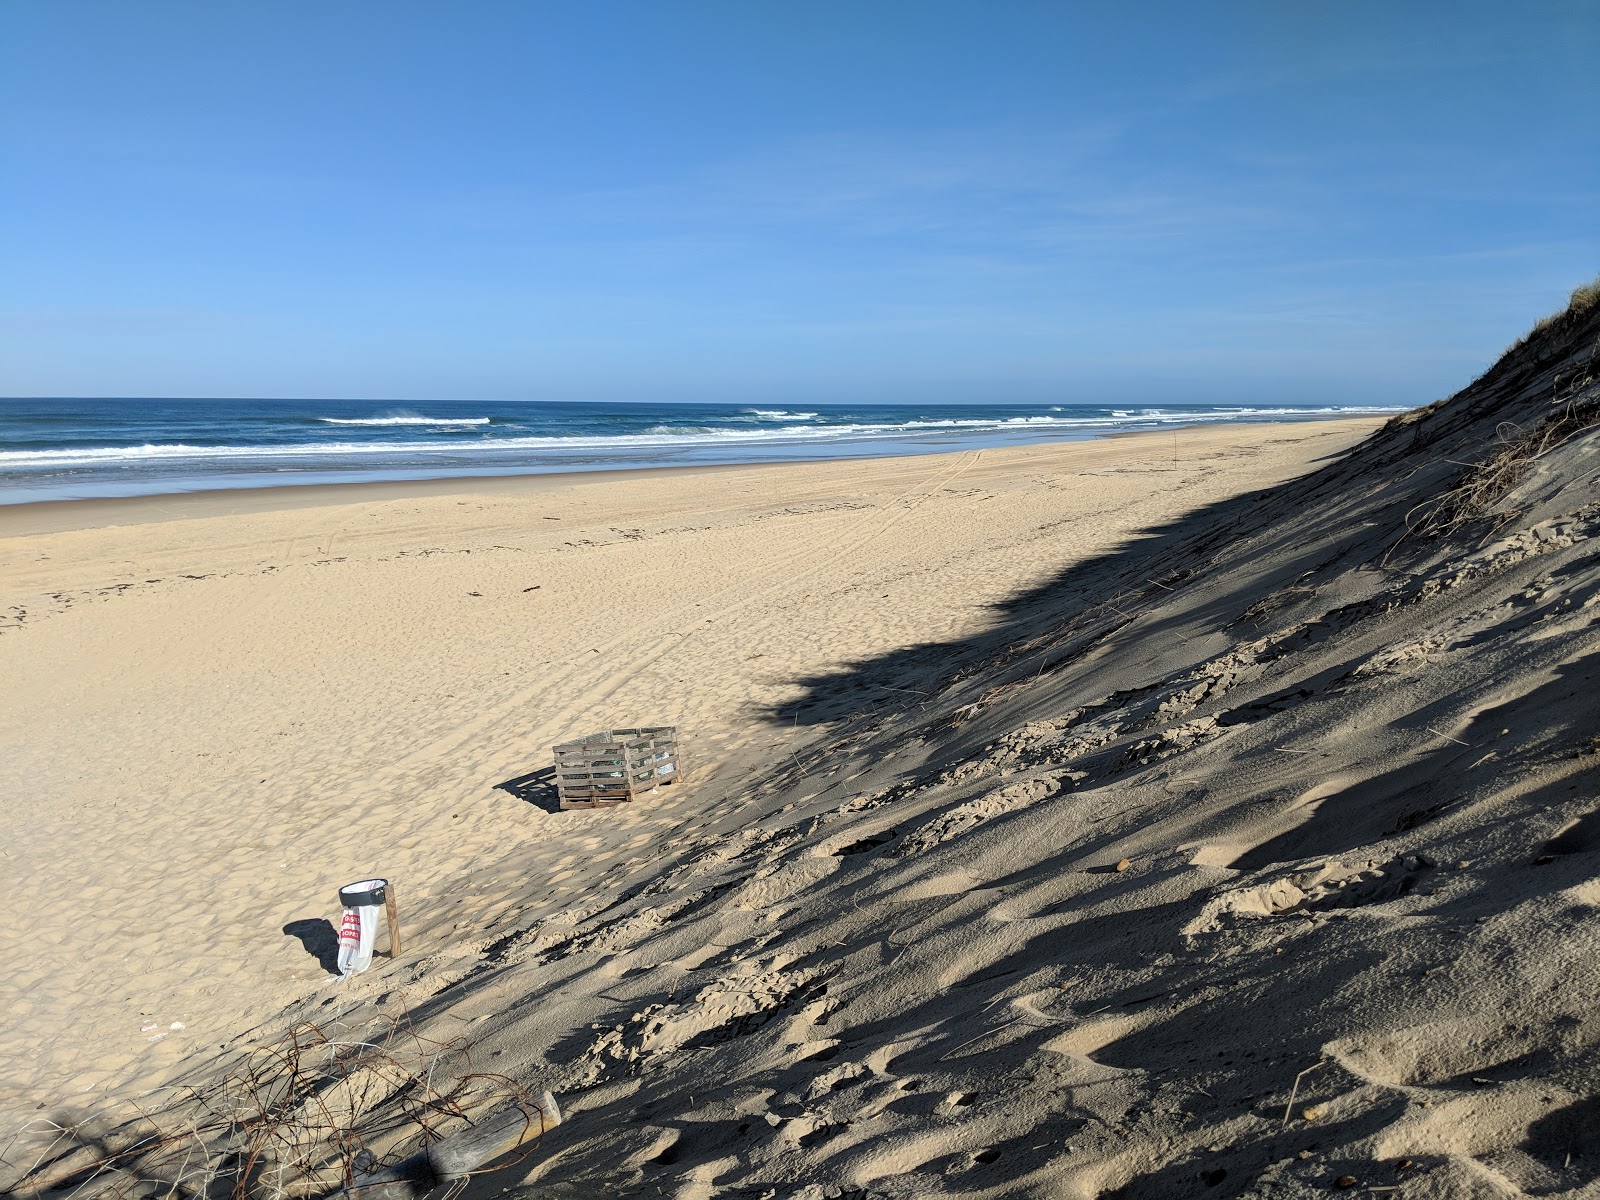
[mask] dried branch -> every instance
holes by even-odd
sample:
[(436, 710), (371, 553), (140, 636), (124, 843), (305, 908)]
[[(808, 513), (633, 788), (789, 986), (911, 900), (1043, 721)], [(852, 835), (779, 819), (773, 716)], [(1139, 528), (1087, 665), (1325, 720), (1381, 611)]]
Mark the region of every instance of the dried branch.
[(135, 1102), (99, 1117), (105, 1133), (92, 1133), (89, 1122), (38, 1121), (18, 1132), (14, 1142), (44, 1134), (50, 1141), (21, 1175), (20, 1194), (50, 1192), (64, 1200), (290, 1200), (334, 1194), (377, 1200), (419, 1196), (441, 1183), (459, 1184), (478, 1171), (509, 1167), (530, 1153), (544, 1131), (561, 1119), (550, 1093), (535, 1094), (506, 1075), (474, 1071), (465, 1039), (440, 1042), (421, 1036), (403, 1016), (378, 1019), (358, 1032), (332, 1025), (298, 1024), (273, 1043), (255, 1048), (212, 1085), (172, 1090), (151, 1110)]

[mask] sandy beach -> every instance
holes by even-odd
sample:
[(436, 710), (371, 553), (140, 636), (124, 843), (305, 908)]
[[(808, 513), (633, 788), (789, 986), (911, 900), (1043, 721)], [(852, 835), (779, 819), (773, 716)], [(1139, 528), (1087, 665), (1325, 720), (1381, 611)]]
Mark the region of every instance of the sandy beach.
[[(1539, 420), (1587, 342), (1581, 330), (1554, 352), (1528, 351), (1452, 402), (1398, 419), (1192, 429), (1168, 434), (909, 459), (31, 507), (0, 513), (0, 666), (12, 697), (0, 735), (8, 884), (0, 1101), (7, 1126), (48, 1154), (31, 1187), (65, 1187), (94, 1155), (84, 1131), (224, 1071), (298, 1021), (353, 1032), (396, 1019), (434, 1045), (461, 1039), (481, 1068), (559, 1096), (567, 1117), (523, 1164), (471, 1183), (468, 1194), (746, 1196), (1298, 1196), (1368, 1186), (1412, 1196), (1578, 1195), (1600, 1172), (1587, 1081), (1593, 1078), (1592, 749), (1580, 730), (1594, 694), (1593, 474), (1580, 437), (1547, 435), (1538, 470), (1444, 505), (1489, 470), (1497, 413)], [(553, 742), (597, 728), (650, 723), (681, 727), (688, 778), (642, 803), (560, 812), (545, 774)], [(316, 949), (340, 884), (379, 873), (396, 882), (406, 946), (362, 976), (331, 984)], [(406, 1149), (392, 1124), (370, 1138), (381, 1155)]]
[[(414, 485), (230, 493), (0, 509), (4, 673), (11, 697), (2, 737), (13, 919), (5, 930), (3, 1073), (7, 1115), (116, 1088), (152, 1086), (321, 987), (324, 973), (284, 926), (331, 915), (337, 885), (378, 871), (396, 878), (410, 943), (405, 977), (424, 990), (451, 980), (511, 923), (580, 913), (639, 864), (663, 859), (738, 811), (743, 783), (805, 751), (830, 723), (917, 698), (900, 675), (863, 678), (827, 701), (809, 698), (807, 682), (888, 652), (958, 641), (994, 625), (997, 607), (1075, 559), (1108, 551), (1193, 507), (1281, 479), (1352, 444), (1374, 421), (1184, 431), (1175, 466), (1170, 434), (914, 459)], [(555, 814), (499, 785), (549, 765), (553, 742), (595, 728), (644, 722), (681, 725), (694, 782), (649, 807)]]

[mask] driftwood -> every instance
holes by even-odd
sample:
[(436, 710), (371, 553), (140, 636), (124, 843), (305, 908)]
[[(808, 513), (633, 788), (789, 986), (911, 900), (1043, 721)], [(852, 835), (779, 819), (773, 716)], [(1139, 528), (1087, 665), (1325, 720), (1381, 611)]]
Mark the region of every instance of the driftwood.
[(388, 1168), (355, 1177), (349, 1186), (326, 1194), (326, 1200), (419, 1200), (440, 1185), (459, 1182), (562, 1122), (560, 1109), (550, 1091), (545, 1091), (531, 1113), (524, 1106), (506, 1109), (475, 1126), (444, 1139)]

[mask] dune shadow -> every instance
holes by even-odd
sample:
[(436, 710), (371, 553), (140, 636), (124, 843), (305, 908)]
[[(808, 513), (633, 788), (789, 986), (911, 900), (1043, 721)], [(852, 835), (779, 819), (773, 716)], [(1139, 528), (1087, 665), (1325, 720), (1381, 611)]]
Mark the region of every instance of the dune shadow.
[[(1399, 521), (1423, 484), (1420, 474), (1395, 487), (1353, 486), (1381, 464), (1401, 455), (1399, 429), (1383, 428), (1361, 443), (1326, 457), (1307, 475), (1196, 507), (1174, 520), (1131, 531), (1120, 545), (1081, 558), (1041, 582), (989, 605), (990, 627), (964, 639), (904, 646), (794, 681), (802, 696), (760, 714), (773, 723), (823, 724), (863, 711), (921, 707), (945, 685), (978, 673), (998, 680), (1006, 673), (1046, 674), (1067, 665), (1138, 614), (1140, 639), (1156, 643), (1196, 626), (1235, 631), (1241, 638), (1260, 633), (1277, 615), (1262, 600), (1293, 603), (1305, 575), (1375, 558), (1388, 549)], [(1239, 571), (1232, 587), (1216, 587), (1229, 551), (1248, 541), (1259, 570)], [(1303, 514), (1301, 521), (1283, 521), (1288, 512)]]
[[(802, 694), (763, 714), (775, 723), (820, 724), (868, 709), (868, 695), (910, 710), (947, 685), (977, 676), (994, 694), (1022, 677), (1048, 674), (1110, 647), (1121, 629), (1136, 624), (1136, 638), (1147, 647), (1203, 632), (1247, 642), (1288, 626), (1299, 613), (1333, 619), (1306, 622), (1305, 635), (1314, 640), (1334, 634), (1343, 615), (1333, 589), (1319, 599), (1318, 589), (1356, 571), (1378, 572), (1392, 581), (1406, 580), (1438, 556), (1443, 528), (1421, 530), (1415, 521), (1477, 478), (1504, 424), (1544, 419), (1536, 397), (1590, 360), (1590, 345), (1600, 319), (1600, 308), (1549, 336), (1523, 342), (1452, 398), (1396, 417), (1356, 444), (1317, 458), (1308, 473), (1250, 492), (1197, 505), (1174, 520), (1129, 532), (1120, 545), (1085, 555), (1038, 583), (994, 604), (990, 627), (967, 638), (905, 646), (792, 681)], [(1485, 511), (1447, 525), (1458, 551), (1494, 525)], [(1085, 476), (1148, 474), (1151, 490), (1164, 489), (1162, 470), (1132, 462), (1080, 471)], [(1063, 554), (1073, 550), (1069, 533), (1063, 535)]]
[[(1234, 870), (1249, 871), (1310, 856), (1342, 854), (1425, 825), (1470, 802), (1469, 775), (1475, 762), (1485, 757), (1485, 749), (1500, 745), (1497, 730), (1516, 725), (1555, 731), (1593, 729), (1600, 721), (1600, 652), (1591, 652), (1555, 669), (1548, 680), (1505, 703), (1483, 709), (1454, 739), (1440, 740), (1435, 750), (1386, 771), (1375, 772), (1319, 800), (1308, 819), (1241, 854), (1229, 864)], [(1556, 857), (1587, 851), (1600, 844), (1600, 814), (1593, 813), (1572, 823), (1541, 847), (1530, 843), (1526, 852), (1530, 859), (1541, 852)], [(1522, 802), (1530, 813), (1561, 802), (1581, 786), (1579, 779), (1565, 777), (1526, 794)], [(1410, 720), (1425, 729), (1430, 720), (1446, 724), (1455, 696), (1451, 694), (1414, 712)], [(1540, 745), (1539, 753), (1569, 755), (1581, 749), (1579, 735), (1570, 734), (1572, 745)]]
[(1600, 1147), (1600, 1099), (1589, 1097), (1557, 1107), (1531, 1123), (1521, 1148), (1536, 1170), (1519, 1173), (1535, 1177), (1516, 1180), (1531, 1194), (1537, 1195), (1590, 1185), (1600, 1173), (1600, 1157), (1593, 1152)]
[(316, 959), (320, 967), (330, 974), (338, 974), (338, 935), (331, 923), (326, 918), (293, 920), (282, 928), (282, 933), (299, 939), (306, 952)]

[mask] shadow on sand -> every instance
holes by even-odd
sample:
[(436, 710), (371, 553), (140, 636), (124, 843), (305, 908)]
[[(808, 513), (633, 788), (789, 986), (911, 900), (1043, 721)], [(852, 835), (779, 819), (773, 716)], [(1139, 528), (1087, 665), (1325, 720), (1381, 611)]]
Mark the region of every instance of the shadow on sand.
[(326, 918), (294, 920), (283, 927), (282, 932), (286, 935), (298, 938), (306, 952), (316, 959), (320, 967), (330, 974), (338, 974), (338, 935), (332, 924)]
[[(1026, 662), (1027, 674), (1048, 672), (1076, 658), (1077, 632), (1089, 624), (1126, 624), (1128, 615), (1143, 608), (1140, 639), (1158, 639), (1194, 622), (1251, 631), (1251, 623), (1271, 615), (1259, 613), (1262, 597), (1293, 596), (1296, 579), (1342, 560), (1357, 561), (1382, 555), (1394, 540), (1393, 530), (1427, 484), (1415, 475), (1396, 487), (1373, 486), (1380, 477), (1374, 466), (1398, 455), (1394, 443), (1410, 440), (1396, 428), (1323, 460), (1321, 468), (1304, 477), (1200, 507), (1174, 522), (1142, 530), (1114, 550), (1081, 560), (1039, 585), (993, 605), (994, 627), (963, 641), (909, 646), (824, 674), (795, 680), (807, 690), (802, 698), (761, 715), (774, 723), (823, 724), (865, 711), (892, 711), (920, 707), (919, 699), (962, 677)], [(1233, 571), (1236, 587), (1209, 595), (1201, 608), (1179, 605), (1164, 614), (1147, 610), (1213, 574), (1225, 556), (1247, 543), (1253, 560), (1285, 564), (1270, 571)], [(1288, 511), (1307, 514), (1300, 522), (1282, 521)], [(942, 681), (930, 687), (930, 667), (940, 672)], [(1160, 481), (1161, 471), (1150, 471), (1153, 486)]]
[(495, 789), (506, 792), (516, 798), (549, 813), (560, 812), (558, 791), (555, 782), (555, 767), (547, 766), (526, 774), (512, 778), (494, 785)]

